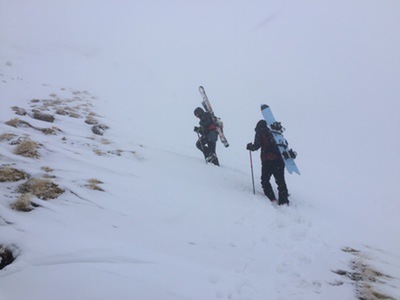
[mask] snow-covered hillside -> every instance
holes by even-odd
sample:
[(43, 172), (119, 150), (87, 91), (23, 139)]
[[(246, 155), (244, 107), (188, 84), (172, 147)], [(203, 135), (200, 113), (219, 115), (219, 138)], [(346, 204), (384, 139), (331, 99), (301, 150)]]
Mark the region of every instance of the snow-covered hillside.
[[(250, 1), (49, 1), (0, 1), (0, 179), (9, 170), (19, 171), (20, 180), (0, 182), (0, 251), (11, 250), (15, 260), (0, 271), (0, 300), (43, 299), (284, 299), (400, 299), (399, 182), (400, 121), (398, 117), (400, 89), (400, 3), (396, 1)], [(297, 163), (303, 175), (287, 175), (291, 207), (273, 207), (262, 193), (259, 181), (261, 167), (257, 153), (253, 155), (257, 194), (253, 196), (249, 157), (244, 145), (253, 140), (255, 123), (261, 118), (260, 106), (267, 102), (286, 129), (285, 135), (298, 154)], [(230, 147), (217, 146), (221, 167), (206, 165), (194, 145), (196, 141), (194, 108), (200, 105), (199, 84), (204, 86), (216, 112), (223, 120)], [(40, 192), (63, 191), (50, 200), (25, 185), (33, 179), (50, 183)], [(28, 139), (31, 143), (33, 157), (28, 157), (15, 150)], [(34, 119), (34, 112), (55, 116), (54, 123)], [(27, 211), (18, 211), (14, 204), (23, 195), (27, 200)], [(91, 131), (95, 125), (101, 125), (101, 136)]]

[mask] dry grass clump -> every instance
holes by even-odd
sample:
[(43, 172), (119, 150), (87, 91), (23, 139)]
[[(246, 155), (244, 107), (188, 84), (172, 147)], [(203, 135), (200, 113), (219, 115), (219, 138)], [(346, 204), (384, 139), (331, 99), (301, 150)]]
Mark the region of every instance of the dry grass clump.
[(88, 116), (85, 121), (85, 123), (86, 123), (90, 125), (96, 125), (98, 124), (98, 120), (91, 116)]
[(28, 178), (28, 174), (22, 171), (18, 170), (14, 168), (4, 167), (0, 167), (0, 182), (13, 182), (21, 180)]
[(60, 188), (49, 179), (32, 178), (18, 188), (18, 192), (23, 193), (29, 193), (36, 196), (38, 198), (44, 200), (53, 199), (57, 198), (60, 194), (64, 193), (64, 190)]
[(54, 127), (49, 128), (45, 128), (39, 129), (40, 131), (46, 135), (57, 135), (57, 134), (62, 132), (63, 131), (58, 128), (53, 126)]
[(107, 153), (99, 149), (93, 149), (93, 151), (96, 155), (101, 156), (105, 156), (106, 154)]
[(112, 142), (110, 140), (106, 139), (102, 139), (101, 142), (103, 145), (110, 145)]
[(16, 128), (19, 127), (34, 127), (28, 123), (28, 122), (21, 120), (18, 118), (13, 118), (6, 122), (5, 123), (5, 124)]
[(11, 140), (17, 136), (17, 135), (9, 133), (3, 133), (5, 134), (0, 134), (0, 142), (4, 140), (10, 141)]
[(29, 193), (23, 193), (11, 206), (12, 209), (23, 212), (28, 212), (33, 210), (34, 209), (31, 202), (32, 195)]
[(7, 125), (17, 128), (20, 123), (20, 119), (18, 118), (14, 118), (4, 123)]
[(73, 118), (77, 118), (75, 119), (81, 118), (81, 115), (77, 114), (79, 113), (72, 112), (68, 114), (70, 115), (69, 116)]
[(39, 148), (39, 144), (29, 139), (30, 138), (26, 138), (20, 142), (15, 148), (14, 150), (14, 154), (20, 155), (25, 157), (34, 158), (39, 158), (40, 156), (37, 149)]
[(48, 173), (51, 172), (53, 172), (55, 170), (47, 166), (42, 166), (41, 169), (42, 170)]
[(90, 189), (100, 191), (104, 191), (104, 189), (103, 189), (97, 185), (102, 184), (103, 184), (103, 182), (97, 179), (93, 178), (92, 178), (88, 180), (88, 184), (85, 186), (88, 187)]

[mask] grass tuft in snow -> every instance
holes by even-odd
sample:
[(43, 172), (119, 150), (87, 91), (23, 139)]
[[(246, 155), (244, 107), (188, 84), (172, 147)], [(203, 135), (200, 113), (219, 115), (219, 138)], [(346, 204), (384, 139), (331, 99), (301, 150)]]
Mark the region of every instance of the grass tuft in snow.
[(0, 137), (0, 142), (5, 141), (3, 140), (9, 141), (16, 137), (17, 136), (16, 134), (8, 133), (3, 133), (5, 134), (1, 134)]
[(41, 169), (42, 170), (45, 172), (50, 173), (48, 172), (52, 172), (55, 170), (47, 166), (42, 166)]
[(23, 171), (8, 167), (0, 167), (0, 182), (13, 182), (21, 180), (26, 179), (30, 176), (29, 175)]
[(86, 123), (90, 125), (97, 125), (99, 123), (98, 120), (91, 116), (88, 116), (85, 121), (85, 123)]
[(60, 188), (49, 179), (32, 178), (25, 183), (19, 186), (18, 188), (18, 192), (23, 193), (30, 193), (43, 200), (53, 199), (57, 198), (60, 194), (64, 193), (64, 190)]
[(52, 126), (54, 127), (49, 128), (45, 128), (39, 129), (43, 134), (48, 135), (57, 135), (58, 133), (62, 133), (62, 129), (61, 131), (59, 128)]
[(34, 158), (39, 158), (40, 156), (38, 151), (39, 145), (39, 144), (33, 141), (28, 138), (26, 138), (20, 142), (15, 148), (14, 150), (14, 154), (20, 155), (25, 157)]
[(10, 121), (5, 122), (5, 124), (16, 128), (20, 125), (20, 119), (18, 118), (14, 118), (12, 119), (8, 120)]
[(88, 185), (87, 183), (86, 187), (92, 190), (103, 191), (105, 190), (103, 189), (99, 186), (99, 184), (103, 184), (103, 182), (95, 178), (92, 178), (88, 180)]
[(29, 212), (33, 210), (34, 209), (31, 202), (32, 195), (29, 193), (23, 193), (11, 206), (12, 209), (23, 212)]

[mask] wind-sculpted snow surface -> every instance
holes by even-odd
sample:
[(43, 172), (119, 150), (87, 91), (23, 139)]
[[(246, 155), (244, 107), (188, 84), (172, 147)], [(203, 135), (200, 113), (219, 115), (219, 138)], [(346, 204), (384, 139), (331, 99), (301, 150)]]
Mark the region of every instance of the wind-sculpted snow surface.
[[(8, 221), (1, 226), (3, 244), (13, 247), (17, 259), (0, 273), (1, 290), (7, 299), (22, 299), (26, 297), (49, 299), (64, 299), (79, 298), (108, 299), (112, 296), (123, 298), (134, 296), (143, 299), (262, 299), (266, 297), (289, 299), (337, 299), (338, 295), (345, 298), (354, 293), (351, 282), (331, 270), (344, 269), (351, 260), (341, 249), (341, 243), (334, 239), (333, 228), (318, 217), (321, 211), (300, 197), (292, 196), (291, 207), (273, 207), (262, 194), (252, 195), (248, 175), (230, 166), (216, 167), (204, 164), (201, 158), (137, 144), (132, 140), (123, 140), (111, 127), (104, 136), (94, 135), (84, 119), (55, 114), (54, 124), (60, 130), (58, 135), (46, 135), (29, 127), (20, 128), (2, 124), (2, 130), (13, 138), (2, 142), (2, 165), (20, 169), (36, 178), (50, 178), (66, 191), (55, 199), (45, 200), (32, 194), (33, 211), (19, 212), (12, 209), (12, 203), (26, 178), (15, 182), (2, 182), (1, 218)], [(11, 146), (21, 136), (28, 136), (42, 145), (40, 158), (23, 158), (12, 153)], [(21, 117), (27, 122), (36, 122), (27, 115)], [(14, 112), (10, 109), (3, 116), (12, 117)], [(90, 99), (86, 102), (95, 115)], [(24, 281), (24, 289), (17, 288)]]

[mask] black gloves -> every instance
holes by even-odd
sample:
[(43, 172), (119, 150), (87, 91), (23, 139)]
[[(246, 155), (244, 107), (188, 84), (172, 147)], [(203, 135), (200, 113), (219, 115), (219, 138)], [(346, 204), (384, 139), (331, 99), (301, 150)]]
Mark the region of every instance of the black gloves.
[(200, 133), (201, 131), (201, 127), (195, 126), (194, 128), (194, 132)]
[(247, 150), (253, 150), (253, 144), (252, 143), (248, 143), (246, 147)]

